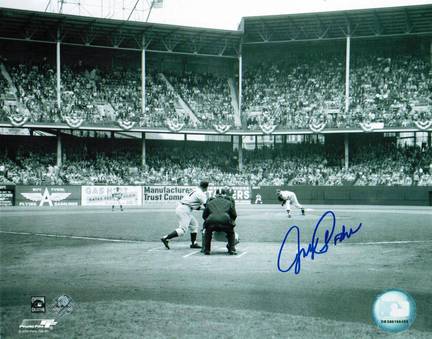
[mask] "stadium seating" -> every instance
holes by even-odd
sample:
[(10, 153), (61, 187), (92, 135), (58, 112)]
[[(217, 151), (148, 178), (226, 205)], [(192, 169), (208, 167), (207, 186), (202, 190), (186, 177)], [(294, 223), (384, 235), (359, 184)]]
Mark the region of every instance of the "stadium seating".
[(348, 169), (342, 167), (336, 156), (324, 152), (322, 146), (306, 144), (298, 146), (288, 146), (283, 149), (266, 149), (244, 152), (245, 164), (241, 172), (236, 169), (236, 154), (226, 150), (205, 148), (201, 149), (197, 148), (192, 152), (180, 147), (160, 149), (155, 153), (149, 154), (146, 167), (140, 167), (140, 160), (137, 154), (123, 151), (112, 154), (99, 153), (91, 156), (81, 152), (72, 152), (61, 167), (55, 166), (55, 155), (44, 150), (31, 150), (22, 148), (13, 160), (6, 156), (0, 157), (1, 175), (1, 183), (31, 184), (168, 184), (189, 185), (195, 183), (196, 178), (208, 177), (213, 184), (236, 185), (325, 185), (333, 186), (350, 185), (372, 186), (381, 185), (425, 186), (432, 185), (432, 150), (427, 148), (408, 147), (389, 150), (388, 146), (377, 146), (373, 149), (365, 148), (356, 152)]
[(364, 56), (356, 58), (351, 73), (351, 123), (355, 124), (362, 121), (375, 122), (383, 122), (385, 126), (398, 127), (408, 127), (412, 121), (424, 121), (432, 119), (432, 70), (430, 62), (414, 55), (391, 57)]
[[(432, 119), (432, 72), (430, 62), (414, 55), (406, 56), (400, 55), (392, 58), (373, 55), (358, 55), (353, 58), (350, 74), (350, 109), (345, 113), (344, 60), (340, 58), (311, 58), (293, 63), (288, 62), (251, 64), (245, 68), (243, 86), (243, 117), (249, 129), (258, 129), (263, 122), (291, 129), (308, 128), (311, 123), (326, 122), (328, 128), (358, 127), (360, 123), (380, 122), (389, 127), (401, 127), (412, 126), (414, 121), (427, 121)], [(141, 84), (139, 72), (128, 69), (119, 70), (83, 69), (77, 66), (62, 66), (62, 107), (58, 109), (56, 103), (56, 80), (54, 67), (46, 63), (36, 65), (4, 62), (12, 83), (7, 82), (4, 75), (0, 75), (0, 117), (3, 121), (23, 107), (26, 114), (32, 122), (59, 122), (66, 116), (72, 115), (94, 124), (104, 124), (119, 120), (134, 121), (143, 127), (167, 127), (167, 121), (174, 121), (194, 128), (212, 128), (215, 123), (232, 125), (234, 116), (228, 79), (211, 74), (186, 72), (163, 74), (150, 70), (146, 78), (146, 113), (141, 113)], [(180, 98), (187, 104), (195, 118), (178, 108)], [(21, 105), (11, 107), (5, 99), (9, 97), (15, 98)]]
[(234, 114), (227, 80), (210, 74), (194, 74), (190, 72), (186, 72), (182, 74), (170, 74), (169, 80), (180, 95), (189, 105), (199, 120), (200, 122), (200, 127), (212, 126), (214, 124), (225, 124), (232, 125), (234, 120), (233, 115)]
[(350, 71), (350, 104), (349, 111), (345, 112), (345, 95), (344, 82), (345, 68), (343, 59), (317, 60), (307, 60), (299, 64), (275, 63), (264, 63), (250, 67), (246, 72), (244, 83), (244, 107), (249, 129), (257, 129), (260, 117), (269, 115), (275, 124), (291, 129), (306, 128), (313, 122), (327, 122), (327, 127), (357, 127), (362, 122), (380, 122), (389, 127), (404, 127), (412, 125), (412, 121), (426, 121), (432, 119), (432, 71), (430, 62), (414, 55), (389, 58), (368, 55), (355, 58)]
[(268, 112), (275, 124), (291, 129), (302, 128), (307, 128), (311, 121), (328, 121), (329, 126), (336, 126), (342, 119), (334, 112), (339, 112), (339, 116), (343, 112), (344, 92), (344, 70), (342, 61), (335, 59), (330, 61), (321, 60), (314, 62), (293, 65), (285, 63), (264, 63), (250, 67), (245, 73), (243, 99), (249, 129), (257, 129), (262, 112)]
[[(138, 73), (131, 70), (101, 70), (96, 68), (83, 70), (78, 67), (63, 66), (61, 75), (62, 87), (62, 104), (59, 110), (56, 104), (56, 81), (54, 68), (48, 64), (37, 65), (25, 64), (6, 64), (6, 68), (13, 82), (9, 85), (0, 74), (0, 86), (2, 99), (10, 92), (15, 100), (25, 105), (26, 109), (24, 113), (33, 122), (60, 122), (66, 115), (84, 119), (86, 122), (100, 125), (120, 120), (134, 121), (145, 127), (167, 127), (167, 121), (173, 120), (191, 127), (211, 128), (215, 122), (231, 124), (233, 119), (233, 112), (227, 81), (207, 74), (203, 75), (193, 74), (177, 77), (169, 76), (175, 88), (168, 87), (161, 74), (156, 72), (149, 72), (146, 76), (146, 112), (142, 115), (141, 108), (141, 81)], [(193, 123), (188, 115), (175, 107), (178, 96), (182, 97), (196, 114), (198, 121)], [(6, 120), (8, 115), (12, 114), (10, 107), (3, 102), (0, 108), (2, 120)]]

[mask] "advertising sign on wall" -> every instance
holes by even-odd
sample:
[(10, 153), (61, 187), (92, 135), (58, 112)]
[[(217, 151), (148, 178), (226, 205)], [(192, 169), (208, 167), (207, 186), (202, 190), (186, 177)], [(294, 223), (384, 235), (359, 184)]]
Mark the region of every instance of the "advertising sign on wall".
[(120, 192), (122, 193), (121, 200), (122, 205), (129, 206), (138, 206), (142, 205), (142, 191), (141, 186), (86, 186), (82, 186), (82, 193), (81, 198), (83, 206), (109, 206), (116, 202), (113, 196), (113, 194), (118, 187)]
[[(152, 186), (143, 186), (143, 204), (154, 203), (166, 203), (178, 201), (182, 199), (184, 195), (192, 191), (196, 186), (170, 186), (164, 185), (156, 186)], [(246, 201), (250, 202), (250, 191), (249, 187), (245, 186), (233, 187), (234, 192), (233, 198), (238, 202)], [(217, 189), (223, 188), (223, 186), (208, 186), (208, 196), (213, 197)]]
[[(232, 187), (229, 187), (234, 191), (233, 198), (234, 198), (236, 202), (250, 202), (251, 198), (250, 189), (248, 186), (236, 186)], [(217, 189), (221, 189), (225, 187), (222, 186), (210, 186), (208, 189), (209, 194), (209, 198), (214, 196)]]
[(14, 204), (14, 198), (15, 186), (11, 185), (1, 185), (0, 188), (0, 206), (13, 206)]
[(81, 186), (16, 186), (16, 206), (76, 206), (80, 205), (81, 193)]
[(184, 195), (191, 192), (194, 186), (168, 186), (163, 185), (159, 186), (143, 186), (143, 204), (154, 203), (167, 203), (171, 202), (180, 201)]

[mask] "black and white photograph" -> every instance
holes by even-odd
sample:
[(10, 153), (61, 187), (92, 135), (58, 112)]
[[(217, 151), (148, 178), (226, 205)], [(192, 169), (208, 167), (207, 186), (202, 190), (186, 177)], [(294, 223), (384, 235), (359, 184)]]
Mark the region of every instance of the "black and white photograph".
[(301, 2), (269, 0), (0, 0), (0, 338), (143, 338), (147, 339), (363, 338), (432, 338), (432, 0), (310, 0)]

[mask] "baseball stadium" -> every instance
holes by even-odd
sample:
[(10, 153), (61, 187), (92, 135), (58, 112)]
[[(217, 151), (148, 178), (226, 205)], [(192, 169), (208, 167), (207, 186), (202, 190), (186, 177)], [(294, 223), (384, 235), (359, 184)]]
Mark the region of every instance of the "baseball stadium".
[[(432, 338), (432, 4), (243, 17), (235, 30), (195, 27), (126, 19), (119, 19), (0, 7), (0, 338)], [(225, 205), (228, 231), (209, 227), (215, 203)], [(163, 2), (152, 0), (150, 10)]]

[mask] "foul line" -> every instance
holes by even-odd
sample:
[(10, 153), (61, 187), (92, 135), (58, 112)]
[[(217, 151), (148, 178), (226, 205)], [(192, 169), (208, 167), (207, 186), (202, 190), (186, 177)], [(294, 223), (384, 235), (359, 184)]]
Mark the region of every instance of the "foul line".
[(245, 251), (249, 249), (247, 248), (245, 248), (241, 254), (236, 257), (239, 258), (243, 256), (249, 252), (247, 252)]
[(183, 258), (185, 258), (195, 254), (201, 252), (200, 250), (196, 251), (190, 253), (183, 256)]
[(114, 242), (135, 243), (141, 243), (142, 241), (131, 240), (119, 239), (112, 239), (108, 238), (92, 237), (83, 236), (61, 235), (54, 234), (36, 233), (23, 232), (5, 231), (0, 231), (0, 233), (12, 234), (21, 235), (27, 235), (40, 236), (47, 237), (62, 238), (79, 239), (92, 240), (99, 241)]
[(165, 247), (159, 246), (154, 248), (148, 249), (148, 253), (149, 252), (157, 251), (163, 249), (167, 249)]
[(385, 241), (369, 242), (351, 243), (349, 244), (354, 245), (372, 245), (391, 244), (401, 244), (420, 243), (428, 243), (432, 242), (432, 240), (407, 240), (405, 241)]
[[(62, 235), (57, 234), (35, 233), (26, 232), (8, 231), (4, 231), (0, 230), (0, 233), (7, 234), (24, 235), (37, 236), (57, 238), (76, 239), (90, 240), (99, 241), (111, 242), (124, 243), (144, 243), (145, 241), (136, 240), (118, 239), (108, 238), (94, 237), (84, 236)], [(390, 241), (362, 242), (354, 243), (356, 242), (346, 244), (353, 245), (371, 245), (394, 244), (402, 244), (425, 243), (432, 243), (432, 239), (427, 240), (412, 240)], [(184, 257), (188, 257), (202, 251), (194, 251), (183, 256)], [(148, 249), (149, 252), (155, 251), (162, 248), (162, 246)], [(224, 246), (220, 246), (213, 249), (215, 250), (224, 248)], [(240, 257), (248, 252), (244, 252), (237, 257)], [(247, 250), (248, 248), (243, 249)]]

